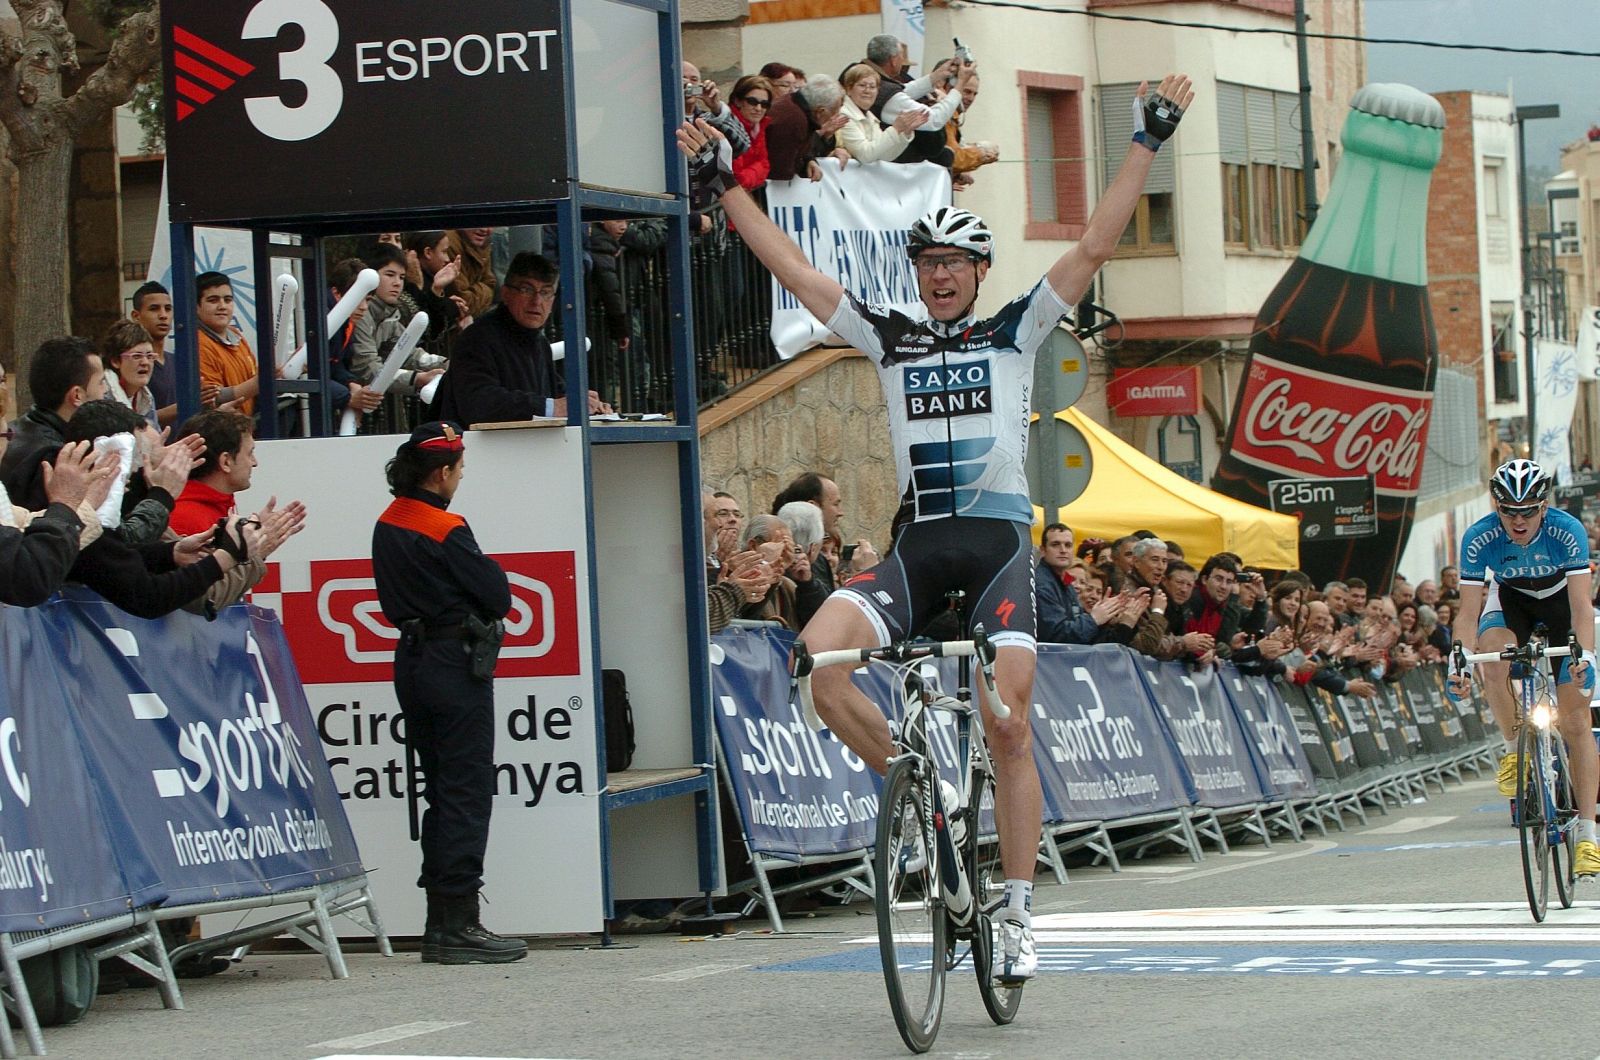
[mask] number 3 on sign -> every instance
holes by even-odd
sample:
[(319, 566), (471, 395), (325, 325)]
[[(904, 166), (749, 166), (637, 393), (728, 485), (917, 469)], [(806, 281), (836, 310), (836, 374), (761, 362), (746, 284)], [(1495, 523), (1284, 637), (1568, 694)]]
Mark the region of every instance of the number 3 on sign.
[(244, 39), (275, 39), (286, 25), (296, 25), (302, 30), (304, 39), (300, 48), (279, 55), (278, 74), (282, 80), (304, 85), (305, 101), (294, 108), (285, 104), (280, 96), (251, 97), (244, 102), (250, 121), (266, 136), (285, 141), (300, 141), (314, 137), (329, 127), (341, 112), (344, 86), (337, 72), (328, 65), (340, 42), (338, 18), (322, 0), (260, 0), (246, 17), (242, 33)]

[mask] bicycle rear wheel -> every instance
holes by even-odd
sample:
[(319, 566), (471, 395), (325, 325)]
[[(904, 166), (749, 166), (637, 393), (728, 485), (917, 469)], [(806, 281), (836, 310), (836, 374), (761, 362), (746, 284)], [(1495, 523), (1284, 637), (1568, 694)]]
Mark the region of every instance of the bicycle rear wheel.
[(881, 961), (890, 1006), (903, 1041), (914, 1053), (926, 1052), (938, 1034), (944, 999), (947, 916), (937, 885), (937, 848), (932, 814), (939, 796), (930, 768), (909, 754), (891, 765), (884, 782), (875, 849), (876, 905)]
[(1542, 765), (1542, 741), (1548, 738), (1525, 716), (1519, 731), (1517, 755), (1518, 782), (1517, 787), (1518, 823), (1524, 883), (1531, 913), (1535, 922), (1543, 922), (1547, 914), (1551, 863), (1546, 814), (1545, 772)]
[(1020, 1007), (1023, 990), (1022, 985), (1008, 985), (996, 982), (993, 977), (995, 955), (1003, 944), (993, 916), (1002, 901), (1004, 880), (997, 842), (984, 843), (982, 834), (986, 811), (991, 821), (994, 810), (994, 778), (986, 773), (973, 773), (974, 792), (969, 803), (967, 825), (968, 835), (966, 856), (974, 898), (978, 908), (973, 927), (972, 956), (983, 1004), (992, 1021), (1002, 1026), (1013, 1021)]
[(1577, 817), (1567, 755), (1564, 740), (1557, 738), (1552, 741), (1552, 748), (1555, 754), (1555, 778), (1552, 802), (1555, 812), (1555, 823), (1549, 831), (1557, 841), (1551, 843), (1551, 855), (1558, 900), (1563, 909), (1570, 909), (1574, 903), (1576, 882), (1575, 865), (1575, 850), (1577, 839)]

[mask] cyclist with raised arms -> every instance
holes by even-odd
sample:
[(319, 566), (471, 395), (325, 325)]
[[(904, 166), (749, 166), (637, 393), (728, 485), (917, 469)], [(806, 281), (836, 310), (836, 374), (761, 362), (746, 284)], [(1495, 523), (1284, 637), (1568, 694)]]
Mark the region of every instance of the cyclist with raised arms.
[[(908, 235), (923, 311), (910, 314), (864, 304), (819, 270), (733, 179), (728, 147), (702, 120), (681, 127), (677, 136), (699, 183), (718, 192), (730, 220), (762, 263), (815, 317), (873, 359), (885, 396), (903, 503), (894, 547), (879, 565), (849, 581), (825, 602), (801, 635), (811, 652), (880, 646), (913, 636), (944, 606), (947, 591), (965, 590), (971, 622), (982, 624), (996, 648), (997, 691), (1012, 712), (1000, 721), (984, 702), (983, 723), (995, 755), (998, 827), (1006, 890), (999, 920), (1005, 947), (995, 979), (1018, 984), (1037, 972), (1030, 913), (1033, 873), (1041, 830), (1042, 793), (1031, 750), (1030, 711), (1036, 652), (1030, 529), (1032, 510), (1024, 475), (1034, 356), (1060, 320), (1067, 318), (1117, 244), (1140, 200), (1156, 152), (1171, 135), (1194, 97), (1187, 76), (1170, 74), (1151, 95), (1142, 84), (1134, 102), (1134, 142), (1089, 219), (1081, 240), (1058, 259), (1038, 284), (985, 320), (974, 312), (979, 287), (993, 260), (993, 236), (979, 217), (963, 209), (941, 206), (916, 222)], [(881, 774), (895, 749), (884, 714), (851, 683), (847, 667), (829, 667), (813, 673), (816, 708), (829, 729)]]
[[(1525, 643), (1534, 629), (1542, 623), (1552, 644), (1561, 644), (1573, 635), (1582, 651), (1581, 660), (1556, 659), (1558, 726), (1568, 751), (1579, 826), (1573, 869), (1579, 877), (1600, 874), (1595, 818), (1600, 760), (1591, 732), (1589, 704), (1595, 681), (1595, 630), (1587, 531), (1580, 522), (1566, 511), (1546, 507), (1553, 481), (1537, 463), (1517, 458), (1501, 465), (1492, 475), (1490, 491), (1496, 510), (1467, 528), (1460, 547), (1460, 599), (1454, 634), (1468, 652), (1493, 652)], [(1484, 689), (1505, 744), (1497, 772), (1498, 792), (1509, 798), (1517, 794), (1517, 710), (1508, 680), (1508, 662), (1483, 664)], [(1447, 689), (1453, 701), (1459, 701), (1469, 690), (1468, 676), (1453, 666)]]

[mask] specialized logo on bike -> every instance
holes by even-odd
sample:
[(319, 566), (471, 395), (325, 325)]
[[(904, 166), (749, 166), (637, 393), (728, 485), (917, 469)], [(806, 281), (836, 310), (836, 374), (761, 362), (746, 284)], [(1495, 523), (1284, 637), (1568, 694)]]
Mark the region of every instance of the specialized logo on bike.
[(993, 412), (991, 367), (988, 358), (968, 363), (914, 366), (903, 367), (906, 414), (909, 420), (933, 419), (964, 415), (986, 415)]

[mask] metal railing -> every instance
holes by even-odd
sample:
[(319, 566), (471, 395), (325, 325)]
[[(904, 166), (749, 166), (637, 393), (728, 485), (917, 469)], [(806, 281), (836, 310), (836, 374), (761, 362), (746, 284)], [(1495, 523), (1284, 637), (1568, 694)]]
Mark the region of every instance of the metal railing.
[[(770, 340), (771, 312), (771, 275), (717, 211), (710, 232), (695, 236), (690, 247), (690, 288), (695, 324), (695, 365), (700, 405), (714, 402), (779, 362)], [(590, 387), (621, 413), (671, 413), (674, 371), (667, 338), (669, 317), (666, 250), (641, 255), (629, 249), (618, 263), (628, 344), (624, 349), (602, 302), (591, 273), (587, 281), (586, 306)], [(426, 411), (416, 397), (392, 394), (362, 421), (360, 434), (407, 433), (426, 418)], [(562, 339), (560, 316), (554, 314), (544, 330), (552, 342)]]

